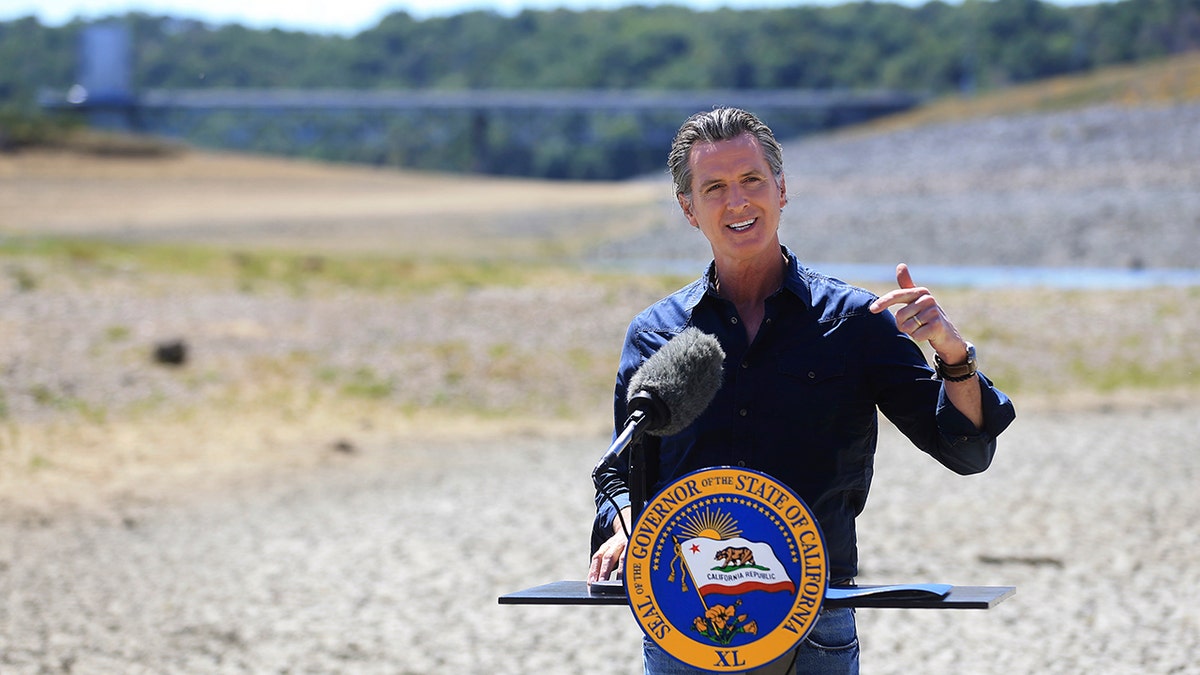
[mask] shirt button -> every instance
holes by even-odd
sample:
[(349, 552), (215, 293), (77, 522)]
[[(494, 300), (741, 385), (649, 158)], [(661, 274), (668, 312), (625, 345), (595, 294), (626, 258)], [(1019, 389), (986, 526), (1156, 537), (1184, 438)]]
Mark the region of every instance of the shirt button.
[(814, 371), (809, 371), (808, 374), (808, 378), (811, 379), (815, 379), (816, 375)]
[(746, 369), (750, 366), (749, 365), (748, 361), (744, 361), (740, 364), (742, 369)]
[(738, 467), (742, 467), (746, 466), (746, 462), (744, 460), (739, 460), (737, 463)]
[(738, 322), (738, 318), (736, 317), (731, 317), (730, 320), (731, 324), (735, 324), (735, 326)]
[(739, 412), (740, 416), (745, 417), (749, 414), (747, 409), (741, 409)]

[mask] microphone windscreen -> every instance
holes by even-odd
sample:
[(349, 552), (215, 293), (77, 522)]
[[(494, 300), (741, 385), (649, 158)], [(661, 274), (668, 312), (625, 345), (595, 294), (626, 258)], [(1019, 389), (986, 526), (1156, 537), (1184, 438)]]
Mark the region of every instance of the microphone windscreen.
[(647, 429), (648, 433), (659, 436), (671, 436), (689, 426), (709, 405), (722, 384), (724, 353), (717, 338), (694, 327), (687, 327), (646, 360), (631, 378), (627, 389), (628, 399), (644, 390), (658, 396), (669, 412), (669, 419), (659, 426)]

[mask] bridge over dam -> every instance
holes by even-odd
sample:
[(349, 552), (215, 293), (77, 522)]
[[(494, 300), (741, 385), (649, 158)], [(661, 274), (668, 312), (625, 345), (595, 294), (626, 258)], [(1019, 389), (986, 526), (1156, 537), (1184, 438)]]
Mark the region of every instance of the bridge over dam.
[[(919, 104), (918, 97), (900, 93), (785, 90), (707, 90), (685, 91), (625, 90), (465, 90), (155, 89), (124, 97), (91, 98), (81, 91), (42, 96), (43, 107), (82, 112), (97, 125), (172, 137), (203, 146), (432, 169), (560, 178), (622, 178), (660, 169), (675, 130), (688, 114), (718, 106), (736, 106), (759, 113), (782, 139), (863, 121), (909, 109)], [(598, 156), (591, 160), (566, 157), (573, 152)], [(620, 161), (624, 166), (604, 168), (597, 163)]]
[(243, 89), (191, 89), (187, 90), (151, 90), (127, 102), (141, 109), (184, 109), (351, 110), (514, 111), (534, 112), (541, 111), (611, 112), (648, 111), (694, 111), (720, 105), (732, 105), (763, 113), (779, 111), (817, 113), (832, 117), (860, 119), (907, 109), (918, 103), (916, 97), (891, 91), (869, 92), (809, 90), (501, 90), (497, 89), (433, 90)]
[(89, 27), (82, 36), (76, 84), (65, 92), (43, 91), (39, 103), (46, 109), (82, 114), (93, 126), (121, 129), (175, 138), (197, 146), (426, 169), (573, 179), (619, 179), (662, 170), (670, 141), (682, 120), (694, 112), (728, 104), (759, 113), (781, 139), (867, 120), (912, 108), (920, 103), (919, 97), (893, 91), (568, 89), (564, 90), (470, 89), (456, 90), (240, 89), (138, 89), (133, 82), (131, 38), (123, 26), (101, 24)]

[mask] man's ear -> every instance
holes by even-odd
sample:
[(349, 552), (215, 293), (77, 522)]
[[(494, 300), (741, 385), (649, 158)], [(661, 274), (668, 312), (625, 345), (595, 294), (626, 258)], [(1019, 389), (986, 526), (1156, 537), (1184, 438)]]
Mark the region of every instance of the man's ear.
[(699, 226), (695, 218), (692, 208), (690, 198), (683, 192), (677, 194), (677, 199), (682, 211), (689, 222), (692, 226), (698, 228)]
[(779, 178), (780, 204), (781, 210), (788, 202), (786, 186), (786, 181), (784, 176), (780, 175)]

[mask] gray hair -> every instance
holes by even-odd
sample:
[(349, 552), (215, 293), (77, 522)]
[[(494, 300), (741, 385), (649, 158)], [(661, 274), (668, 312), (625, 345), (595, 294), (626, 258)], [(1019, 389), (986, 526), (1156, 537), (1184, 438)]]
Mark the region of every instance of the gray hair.
[(762, 148), (765, 159), (777, 179), (782, 177), (783, 170), (782, 149), (770, 128), (752, 113), (739, 109), (726, 107), (698, 113), (686, 120), (675, 136), (668, 158), (668, 164), (677, 194), (691, 194), (693, 176), (689, 163), (691, 151), (695, 144), (731, 140), (748, 133), (755, 137)]

